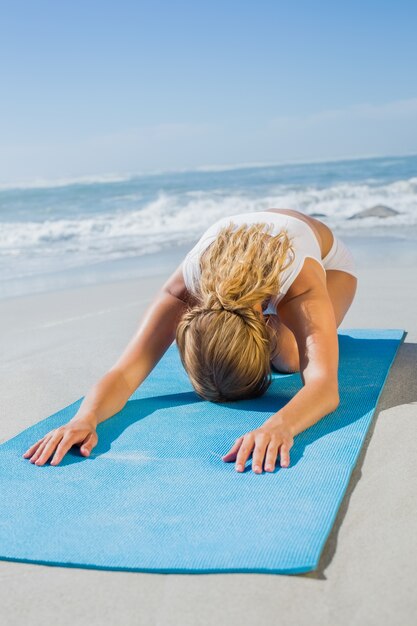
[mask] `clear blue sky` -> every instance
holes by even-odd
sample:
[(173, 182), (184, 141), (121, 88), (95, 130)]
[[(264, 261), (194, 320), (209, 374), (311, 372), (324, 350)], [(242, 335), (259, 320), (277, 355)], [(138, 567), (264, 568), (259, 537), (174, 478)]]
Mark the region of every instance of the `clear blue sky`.
[(0, 182), (118, 172), (134, 172), (193, 167), (210, 164), (292, 161), (417, 152), (417, 3), (413, 0), (359, 2), (252, 0), (163, 1), (49, 0), (0, 2)]

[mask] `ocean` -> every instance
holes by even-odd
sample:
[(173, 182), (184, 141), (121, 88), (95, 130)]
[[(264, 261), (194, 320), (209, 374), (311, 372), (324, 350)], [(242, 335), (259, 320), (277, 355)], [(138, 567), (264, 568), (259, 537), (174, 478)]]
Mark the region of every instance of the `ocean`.
[[(0, 298), (112, 279), (117, 280), (159, 271), (175, 257), (178, 261), (213, 221), (224, 216), (270, 208), (290, 208), (316, 215), (342, 236), (392, 236), (417, 238), (417, 155), (319, 162), (265, 165), (208, 166), (186, 171), (171, 171), (121, 176), (99, 176), (57, 181), (38, 181), (28, 184), (0, 185)], [(352, 218), (356, 213), (381, 203), (399, 213), (389, 217)]]

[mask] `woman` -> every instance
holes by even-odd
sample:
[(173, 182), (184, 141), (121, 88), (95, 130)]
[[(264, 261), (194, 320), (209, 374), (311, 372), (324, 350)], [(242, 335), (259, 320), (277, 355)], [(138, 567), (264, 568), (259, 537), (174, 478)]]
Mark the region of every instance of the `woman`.
[(197, 393), (205, 399), (215, 402), (257, 397), (264, 393), (271, 382), (271, 366), (280, 372), (300, 372), (304, 386), (287, 404), (268, 419), (262, 426), (239, 437), (223, 458), (225, 462), (235, 461), (237, 471), (244, 471), (246, 461), (252, 454), (252, 468), (255, 473), (274, 470), (279, 455), (281, 467), (288, 467), (290, 460), (289, 453), (295, 436), (337, 408), (339, 402), (338, 379), (338, 343), (337, 330), (352, 302), (357, 289), (357, 276), (353, 257), (346, 245), (322, 222), (295, 210), (271, 209), (265, 211), (234, 215), (219, 220), (205, 231), (177, 269), (162, 287), (145, 313), (138, 330), (116, 363), (86, 395), (75, 416), (66, 424), (48, 433), (22, 455), (37, 465), (44, 465), (53, 454), (50, 465), (57, 465), (73, 445), (79, 445), (83, 455), (88, 456), (98, 440), (96, 426), (122, 409), (133, 392), (146, 378), (175, 339), (182, 362)]

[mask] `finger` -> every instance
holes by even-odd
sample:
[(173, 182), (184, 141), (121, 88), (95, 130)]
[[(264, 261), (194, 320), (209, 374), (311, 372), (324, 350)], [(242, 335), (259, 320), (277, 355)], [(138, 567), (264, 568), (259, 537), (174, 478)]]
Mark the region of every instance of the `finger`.
[(57, 448), (53, 457), (51, 461), (51, 465), (57, 465), (76, 441), (76, 436), (72, 435), (68, 435), (64, 436)]
[(236, 460), (236, 471), (244, 472), (245, 464), (250, 455), (255, 444), (254, 438), (247, 438), (245, 437), (240, 447)]
[(288, 467), (290, 463), (290, 456), (289, 451), (290, 447), (287, 443), (283, 443), (280, 448), (280, 463), (281, 467)]
[(225, 462), (235, 461), (237, 453), (244, 438), (244, 436), (242, 436), (237, 439), (232, 447), (222, 458)]
[(262, 473), (262, 468), (266, 449), (271, 436), (267, 437), (266, 433), (258, 434), (255, 440), (255, 448), (253, 452), (252, 459), (252, 468), (255, 473)]
[(34, 464), (42, 453), (49, 440), (49, 438), (45, 438), (41, 444), (38, 447), (36, 451), (30, 459), (30, 462)]
[(27, 458), (33, 454), (37, 449), (40, 444), (44, 441), (45, 437), (43, 437), (43, 438), (39, 440), (30, 447), (23, 455), (23, 457)]
[(267, 452), (265, 460), (265, 470), (271, 472), (275, 471), (275, 466), (278, 454), (278, 449), (279, 445), (277, 440), (271, 440), (268, 446)]
[(97, 432), (91, 432), (86, 438), (81, 446), (80, 450), (85, 456), (89, 455), (92, 449), (96, 445), (98, 441), (98, 437), (96, 433)]
[(49, 439), (40, 454), (35, 461), (35, 465), (43, 465), (50, 457), (55, 450), (58, 444), (62, 437), (62, 434), (57, 433)]

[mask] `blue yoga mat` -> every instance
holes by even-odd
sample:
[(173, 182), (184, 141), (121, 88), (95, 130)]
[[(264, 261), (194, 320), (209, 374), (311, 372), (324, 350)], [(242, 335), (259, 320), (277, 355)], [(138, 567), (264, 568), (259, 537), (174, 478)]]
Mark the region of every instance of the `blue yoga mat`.
[(0, 559), (66, 566), (167, 573), (210, 573), (223, 572), (300, 573), (315, 569), (342, 500), (390, 368), (405, 333), (399, 329), (339, 329), (340, 364), (339, 377), (341, 403), (336, 410), (296, 437), (288, 469), (277, 467), (274, 473), (253, 474), (249, 460), (244, 473), (236, 473), (234, 464), (220, 460), (237, 437), (259, 426), (283, 405), (302, 387), (300, 374), (273, 374), (273, 383), (262, 398), (219, 404), (204, 401), (195, 393), (181, 363), (175, 341), (122, 411), (98, 426), (99, 443), (87, 459), (74, 447), (57, 467), (48, 464), (38, 467), (21, 457), (25, 450), (50, 430), (67, 422), (77, 411), (82, 398), (0, 445)]

